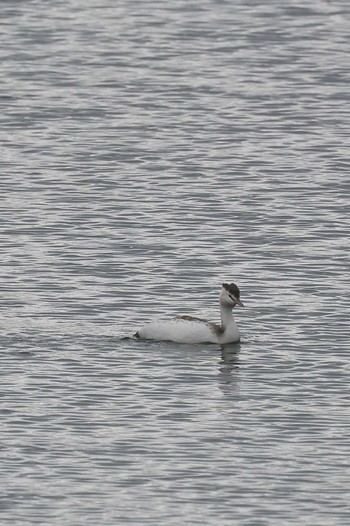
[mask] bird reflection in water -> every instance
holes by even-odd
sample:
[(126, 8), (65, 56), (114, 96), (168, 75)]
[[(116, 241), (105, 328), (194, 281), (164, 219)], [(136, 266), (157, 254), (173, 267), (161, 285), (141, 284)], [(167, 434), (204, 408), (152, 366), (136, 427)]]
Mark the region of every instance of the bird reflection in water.
[(228, 344), (221, 346), (221, 357), (218, 368), (221, 383), (230, 384), (237, 384), (240, 363), (239, 359), (239, 355), (241, 347), (240, 343), (235, 343), (233, 344)]

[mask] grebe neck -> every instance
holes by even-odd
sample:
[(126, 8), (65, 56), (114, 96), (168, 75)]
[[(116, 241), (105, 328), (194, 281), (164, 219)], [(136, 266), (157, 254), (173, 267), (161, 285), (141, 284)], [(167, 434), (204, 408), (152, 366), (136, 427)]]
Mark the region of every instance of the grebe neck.
[(221, 322), (222, 327), (223, 331), (225, 331), (235, 325), (235, 322), (233, 316), (232, 307), (228, 305), (226, 305), (220, 304)]

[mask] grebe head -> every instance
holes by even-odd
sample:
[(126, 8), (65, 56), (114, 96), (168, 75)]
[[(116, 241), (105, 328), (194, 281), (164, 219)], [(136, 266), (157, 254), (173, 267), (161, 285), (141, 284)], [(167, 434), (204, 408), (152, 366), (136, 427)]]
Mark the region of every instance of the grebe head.
[(220, 295), (220, 303), (221, 305), (233, 308), (236, 305), (240, 305), (238, 306), (244, 307), (243, 303), (240, 300), (240, 291), (238, 287), (233, 283), (230, 284), (226, 283), (222, 283), (222, 289)]

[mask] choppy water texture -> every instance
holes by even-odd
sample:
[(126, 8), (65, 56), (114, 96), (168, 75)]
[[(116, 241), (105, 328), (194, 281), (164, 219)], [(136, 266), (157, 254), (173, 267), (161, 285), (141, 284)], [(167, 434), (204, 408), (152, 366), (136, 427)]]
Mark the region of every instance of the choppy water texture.
[[(2, 351), (1, 522), (14, 525), (218, 525), (291, 525), (346, 526), (350, 514), (349, 231), (349, 93), (350, 9), (348, 1), (198, 1), (190, 2), (33, 0), (1, 2), (1, 220), (0, 339)], [(236, 281), (246, 308), (234, 310), (242, 335), (241, 344), (221, 350), (214, 345), (187, 346), (125, 339), (152, 317), (185, 313), (218, 318), (218, 295), (222, 281)]]

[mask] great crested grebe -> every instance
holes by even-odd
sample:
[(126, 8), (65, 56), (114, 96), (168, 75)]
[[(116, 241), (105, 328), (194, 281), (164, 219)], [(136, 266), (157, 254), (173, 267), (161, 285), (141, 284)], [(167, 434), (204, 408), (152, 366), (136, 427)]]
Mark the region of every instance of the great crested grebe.
[(232, 309), (237, 305), (244, 306), (240, 299), (240, 289), (233, 283), (223, 283), (219, 298), (220, 304), (221, 324), (218, 324), (194, 317), (186, 315), (177, 317), (168, 321), (158, 321), (149, 323), (138, 331), (134, 336), (138, 338), (154, 340), (158, 341), (167, 340), (182, 343), (187, 343), (191, 344), (209, 342), (223, 344), (237, 342), (241, 339), (238, 328), (233, 317)]

